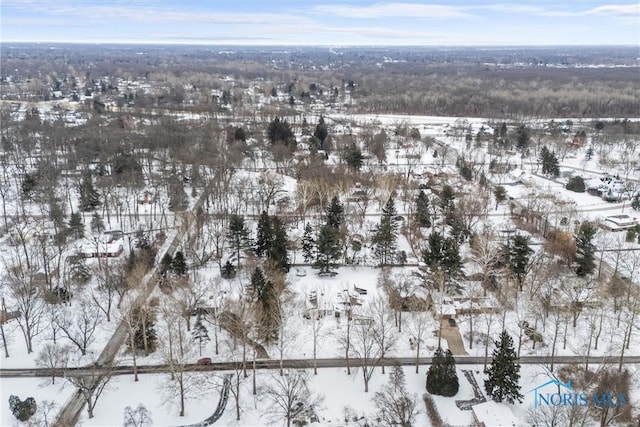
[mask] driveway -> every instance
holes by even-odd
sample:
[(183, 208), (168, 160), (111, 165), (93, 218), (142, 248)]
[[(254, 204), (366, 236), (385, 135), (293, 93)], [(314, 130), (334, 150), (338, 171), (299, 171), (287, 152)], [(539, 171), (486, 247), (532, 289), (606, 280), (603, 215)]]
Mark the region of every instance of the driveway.
[(449, 350), (451, 351), (454, 356), (461, 356), (468, 355), (465, 349), (461, 335), (457, 327), (450, 326), (448, 321), (448, 319), (441, 320), (441, 325), (440, 329), (442, 338), (447, 340)]

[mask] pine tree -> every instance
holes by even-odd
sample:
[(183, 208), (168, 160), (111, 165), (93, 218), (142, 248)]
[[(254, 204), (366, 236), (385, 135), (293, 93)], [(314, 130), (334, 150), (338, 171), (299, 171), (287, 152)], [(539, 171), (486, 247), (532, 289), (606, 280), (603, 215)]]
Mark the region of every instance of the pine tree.
[(185, 191), (183, 181), (177, 177), (173, 177), (169, 184), (169, 209), (173, 212), (183, 211), (188, 208), (188, 197)]
[(494, 343), (496, 347), (493, 352), (491, 365), (486, 372), (487, 378), (484, 383), (486, 393), (496, 402), (501, 402), (505, 400), (510, 403), (514, 403), (514, 401), (522, 402), (523, 395), (520, 392), (520, 387), (519, 383), (520, 375), (520, 365), (513, 346), (513, 341), (509, 334), (503, 330), (498, 341)]
[(100, 205), (100, 195), (95, 189), (93, 185), (91, 174), (88, 172), (82, 173), (82, 179), (79, 188), (79, 194), (80, 198), (79, 205), (80, 209), (86, 212), (94, 210), (98, 206)]
[(593, 272), (595, 268), (595, 252), (596, 248), (592, 241), (597, 231), (597, 230), (593, 223), (587, 221), (583, 221), (580, 226), (576, 238), (576, 261), (577, 265), (576, 274), (581, 277), (587, 276)]
[(328, 128), (324, 121), (324, 117), (320, 116), (318, 124), (316, 126), (313, 136), (318, 139), (319, 145), (319, 149), (324, 149), (324, 143), (328, 135)]
[(280, 317), (280, 313), (279, 306), (273, 283), (266, 279), (261, 269), (256, 267), (251, 277), (251, 284), (256, 301), (258, 304), (258, 311), (260, 330), (262, 336), (265, 341), (269, 343), (277, 339)]
[(396, 244), (398, 229), (398, 221), (396, 218), (396, 212), (393, 197), (390, 197), (382, 211), (382, 215), (380, 223), (377, 227), (373, 239), (373, 243), (375, 246), (375, 252), (379, 259), (382, 266), (389, 264), (390, 260), (392, 260), (396, 249)]
[(326, 208), (326, 224), (338, 231), (344, 219), (344, 208), (337, 196), (334, 196), (331, 201), (330, 205)]
[(420, 227), (431, 227), (431, 217), (429, 209), (429, 201), (427, 195), (422, 189), (417, 197), (415, 202), (416, 206), (415, 208), (416, 212), (416, 218), (417, 222)]
[(459, 389), (459, 384), (455, 364), (455, 360), (450, 350), (443, 351), (440, 347), (435, 352), (427, 374), (426, 388), (429, 393), (449, 397), (456, 395)]
[(96, 212), (93, 213), (91, 221), (90, 226), (92, 232), (97, 234), (102, 233), (105, 229), (104, 223), (102, 219)]
[(25, 422), (29, 420), (35, 413), (37, 409), (37, 405), (35, 399), (32, 397), (28, 397), (22, 402), (19, 397), (14, 395), (10, 395), (9, 399), (9, 403), (10, 409), (13, 415), (20, 421)]
[[(426, 264), (426, 268), (421, 268), (419, 275), (430, 283), (432, 288), (437, 290), (448, 291), (453, 286), (452, 290), (458, 292), (460, 287), (453, 282), (462, 275), (462, 266), (463, 266), (458, 243), (454, 238), (443, 238), (439, 232), (433, 231), (428, 238), (428, 244), (422, 251), (422, 261)], [(440, 289), (440, 284), (438, 281), (440, 278), (444, 280), (443, 284), (446, 289)]]
[(315, 265), (320, 268), (320, 274), (331, 274), (331, 269), (336, 267), (335, 261), (341, 257), (341, 251), (340, 242), (337, 229), (328, 224), (321, 228), (317, 241), (317, 257)]
[(171, 269), (173, 262), (173, 257), (167, 251), (163, 257), (160, 264), (160, 275), (165, 276), (167, 272)]
[(271, 219), (271, 223), (273, 238), (270, 243), (267, 250), (267, 258), (273, 263), (276, 268), (286, 272), (290, 270), (290, 265), (287, 248), (287, 236), (285, 227), (281, 220), (276, 215)]
[(361, 150), (357, 144), (353, 143), (345, 149), (344, 155), (344, 159), (348, 166), (357, 171), (362, 167), (363, 163), (363, 156)]
[(540, 153), (540, 161), (542, 165), (542, 173), (546, 175), (558, 178), (560, 172), (558, 160), (555, 154), (550, 151), (546, 146), (542, 146)]
[(254, 251), (258, 257), (262, 257), (268, 251), (273, 235), (272, 227), (271, 223), (271, 219), (265, 210), (260, 215), (257, 226), (257, 237), (255, 243)]
[(84, 224), (80, 212), (75, 212), (71, 214), (69, 221), (69, 231), (72, 237), (76, 239), (80, 239), (84, 237)]
[(177, 251), (171, 264), (171, 269), (176, 275), (181, 276), (186, 276), (187, 272), (187, 264), (184, 255), (182, 251)]
[(446, 224), (450, 224), (455, 212), (455, 192), (453, 188), (448, 184), (444, 184), (441, 191), (439, 198), (439, 205)]
[[(134, 343), (136, 351), (143, 351), (147, 354), (155, 351), (157, 342), (157, 335), (155, 329), (155, 320), (153, 312), (148, 309), (138, 307), (134, 309), (132, 314), (133, 318), (133, 323), (135, 324), (134, 335)], [(130, 340), (127, 340), (127, 343), (130, 347)]]
[(508, 249), (508, 259), (510, 272), (515, 276), (519, 291), (522, 291), (523, 287), (523, 283), (527, 273), (529, 272), (531, 256), (534, 252), (529, 245), (530, 238), (527, 236), (516, 234), (510, 243)]
[(302, 251), (305, 263), (311, 262), (314, 258), (315, 241), (313, 237), (313, 230), (310, 224), (306, 223), (305, 229), (302, 240)]
[(194, 339), (198, 341), (199, 351), (200, 356), (202, 356), (202, 348), (203, 342), (205, 343), (210, 340), (207, 328), (203, 324), (199, 315), (193, 327), (192, 331), (192, 335)]
[(229, 229), (227, 234), (227, 238), (231, 246), (235, 253), (237, 266), (238, 268), (240, 267), (241, 253), (242, 248), (246, 247), (248, 240), (248, 231), (243, 216), (237, 215), (231, 215), (229, 222)]

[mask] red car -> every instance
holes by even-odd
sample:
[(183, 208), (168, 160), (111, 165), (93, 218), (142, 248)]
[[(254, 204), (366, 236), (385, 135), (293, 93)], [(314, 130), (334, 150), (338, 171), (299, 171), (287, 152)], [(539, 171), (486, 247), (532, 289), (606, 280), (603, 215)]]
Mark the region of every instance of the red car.
[(207, 357), (203, 358), (202, 358), (197, 361), (197, 365), (211, 365), (212, 363), (212, 362), (211, 358)]

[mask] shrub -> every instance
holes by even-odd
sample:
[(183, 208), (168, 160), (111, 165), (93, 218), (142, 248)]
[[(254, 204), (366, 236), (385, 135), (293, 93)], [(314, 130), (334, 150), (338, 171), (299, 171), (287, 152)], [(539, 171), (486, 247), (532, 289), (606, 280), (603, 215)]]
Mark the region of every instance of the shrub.
[(443, 427), (444, 423), (441, 417), (438, 412), (432, 397), (427, 394), (424, 394), (423, 397), (425, 403), (427, 414), (430, 420), (433, 427)]
[(574, 176), (576, 177), (572, 177), (566, 185), (567, 189), (572, 191), (581, 193), (586, 191), (585, 184), (583, 178), (579, 176)]

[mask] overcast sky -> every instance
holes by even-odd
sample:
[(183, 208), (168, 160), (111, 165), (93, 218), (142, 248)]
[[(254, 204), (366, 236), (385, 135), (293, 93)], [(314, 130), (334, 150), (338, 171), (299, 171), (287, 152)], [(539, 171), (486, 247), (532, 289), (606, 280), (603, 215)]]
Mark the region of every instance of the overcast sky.
[(601, 1), (587, 0), (558, 1), (554, 0), (525, 0), (513, 2), (458, 0), (382, 2), (351, 0), (283, 0), (277, 1), (235, 0), (0, 0), (1, 41), (106, 42), (194, 44), (299, 45), (610, 45), (640, 45), (640, 0)]

